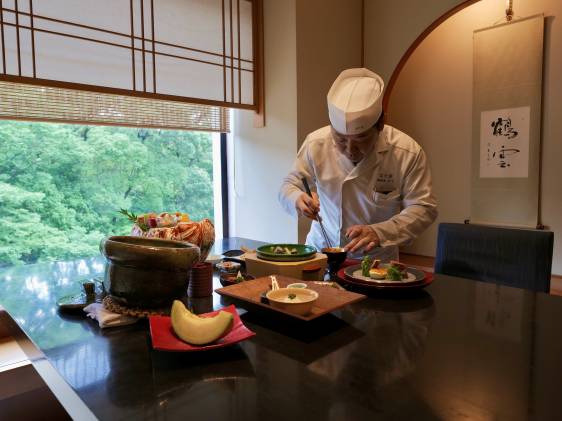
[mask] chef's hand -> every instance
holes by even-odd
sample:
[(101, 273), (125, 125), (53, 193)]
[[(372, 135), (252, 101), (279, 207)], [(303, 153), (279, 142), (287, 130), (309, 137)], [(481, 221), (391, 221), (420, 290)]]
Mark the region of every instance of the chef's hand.
[(345, 246), (345, 250), (354, 253), (362, 249), (366, 253), (370, 251), (374, 248), (380, 245), (380, 239), (374, 230), (368, 225), (356, 225), (349, 227), (346, 231), (346, 238), (351, 241)]
[(302, 193), (298, 198), (295, 205), (298, 212), (300, 216), (305, 216), (311, 219), (317, 219), (317, 216), (320, 210), (320, 204), (318, 196), (315, 192), (312, 192), (312, 197), (305, 193)]

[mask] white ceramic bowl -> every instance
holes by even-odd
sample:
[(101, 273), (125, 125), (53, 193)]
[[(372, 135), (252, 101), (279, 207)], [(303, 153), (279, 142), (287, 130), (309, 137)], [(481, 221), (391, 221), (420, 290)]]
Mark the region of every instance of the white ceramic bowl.
[(305, 283), (300, 282), (298, 283), (294, 283), (287, 285), (287, 288), (307, 288), (307, 284)]
[[(303, 316), (309, 314), (312, 308), (314, 303), (318, 298), (318, 293), (313, 290), (305, 288), (281, 288), (277, 290), (271, 290), (266, 295), (271, 306), (292, 314)], [(293, 296), (295, 298), (289, 298)]]

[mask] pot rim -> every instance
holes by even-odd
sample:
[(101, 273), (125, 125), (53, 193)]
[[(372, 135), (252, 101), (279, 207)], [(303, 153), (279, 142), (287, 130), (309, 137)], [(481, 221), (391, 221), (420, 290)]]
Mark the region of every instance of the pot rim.
[[(105, 244), (108, 242), (117, 244), (128, 247), (159, 250), (166, 249), (170, 250), (171, 249), (179, 250), (184, 249), (199, 248), (198, 246), (192, 243), (184, 241), (173, 240), (156, 238), (152, 238), (135, 236), (109, 236), (104, 239)], [(120, 241), (120, 240), (133, 239), (140, 241), (138, 242), (145, 241), (153, 242), (155, 243), (160, 242), (163, 244), (170, 244), (176, 247), (160, 247), (156, 245), (150, 245), (136, 244), (133, 240), (133, 242)]]

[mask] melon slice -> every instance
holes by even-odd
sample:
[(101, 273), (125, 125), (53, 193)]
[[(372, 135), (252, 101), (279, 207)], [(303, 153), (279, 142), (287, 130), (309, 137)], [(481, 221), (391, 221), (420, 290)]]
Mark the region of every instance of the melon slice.
[(234, 317), (230, 312), (220, 311), (216, 316), (203, 318), (196, 315), (189, 311), (181, 301), (175, 300), (173, 303), (171, 313), (171, 320), (172, 326), (177, 336), (184, 341), (193, 345), (203, 345), (213, 342), (227, 334), (231, 330), (233, 325)]

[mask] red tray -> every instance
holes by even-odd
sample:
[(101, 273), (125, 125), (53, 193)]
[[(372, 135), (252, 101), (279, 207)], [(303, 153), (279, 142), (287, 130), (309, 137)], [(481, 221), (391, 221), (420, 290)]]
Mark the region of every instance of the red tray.
[(198, 316), (205, 317), (213, 316), (222, 310), (232, 313), (234, 317), (234, 323), (232, 329), (227, 335), (215, 342), (210, 344), (201, 346), (191, 345), (183, 341), (176, 336), (171, 325), (171, 319), (167, 316), (153, 316), (149, 317), (150, 330), (153, 348), (157, 350), (177, 352), (195, 352), (221, 348), (232, 345), (253, 337), (255, 333), (247, 328), (241, 320), (234, 305), (229, 306), (209, 313), (201, 314)]

